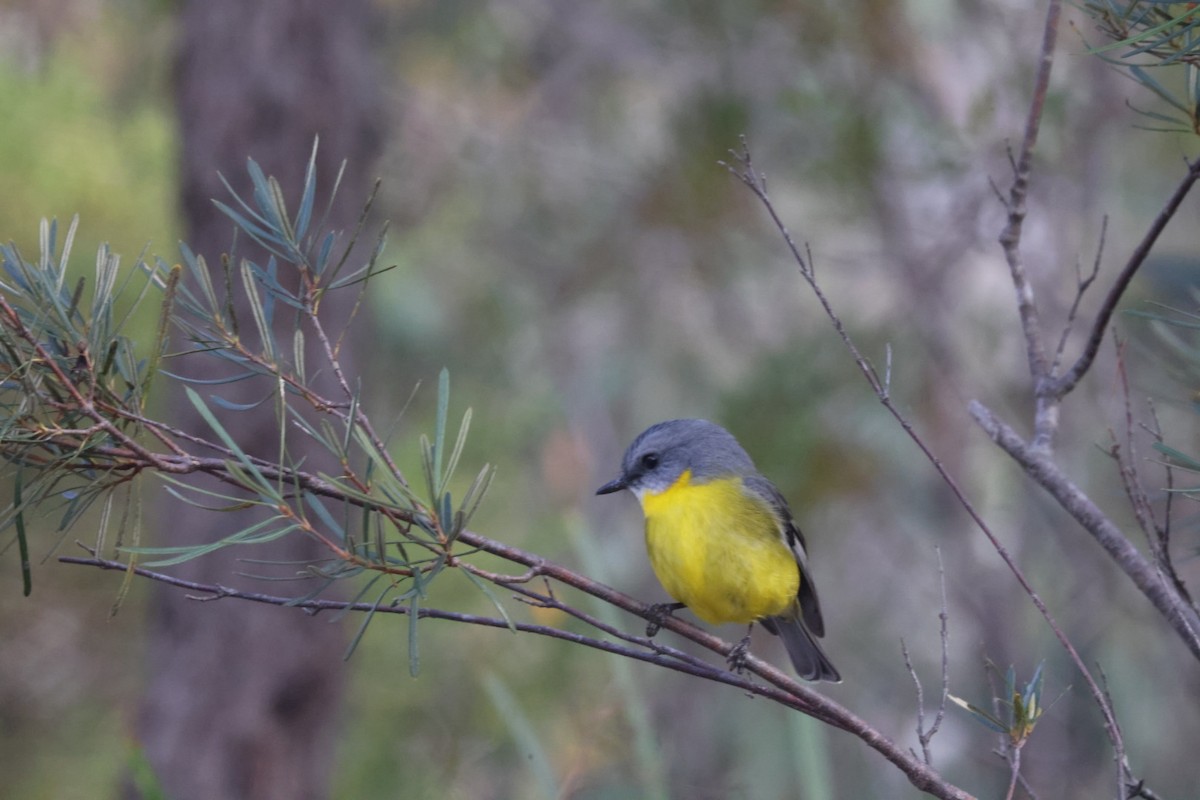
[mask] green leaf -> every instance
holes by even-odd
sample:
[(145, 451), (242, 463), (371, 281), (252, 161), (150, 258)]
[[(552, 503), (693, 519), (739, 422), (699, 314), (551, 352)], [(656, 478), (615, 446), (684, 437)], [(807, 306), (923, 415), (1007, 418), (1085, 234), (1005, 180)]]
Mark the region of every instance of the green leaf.
[(514, 633), (518, 633), (518, 629), (506, 610), (488, 584), (484, 582), (468, 570), (463, 569), (458, 571), (463, 575), (478, 589), (482, 592), (503, 619), (509, 628)]
[[(382, 605), (384, 599), (394, 588), (392, 584), (388, 583), (378, 597), (370, 610), (363, 615), (363, 619), (356, 632), (344, 653), (343, 657), (346, 661), (351, 657), (361, 641), (369, 625), (377, 611)], [(385, 576), (379, 575), (368, 584), (369, 586)]]
[(252, 265), (248, 261), (243, 261), (241, 272), (247, 301), (250, 307), (262, 344), (264, 354), (268, 361), (274, 362), (276, 358), (276, 349), (269, 311), (262, 297), (259, 292), (258, 283), (253, 274)]
[(413, 592), (409, 598), (408, 627), (408, 637), (409, 675), (414, 678), (419, 677), (420, 663), (417, 628), (419, 618), (421, 592)]
[(996, 733), (1005, 734), (1009, 733), (1009, 727), (984, 710), (952, 694), (947, 694), (948, 699), (967, 711), (979, 722)]
[(456, 521), (456, 527), (460, 531), (466, 527), (478, 509), (490, 485), (495, 472), (494, 468), (489, 464), (485, 464), (465, 494), (460, 511), (461, 518)]
[(269, 490), (271, 485), (224, 427), (220, 424), (199, 395), (189, 386), (185, 386), (185, 392), (189, 400), (197, 411), (218, 437), (256, 479), (259, 485)]
[(1186, 10), (1177, 17), (1172, 18), (1158, 25), (1148, 28), (1128, 37), (1097, 48), (1093, 48), (1087, 51), (1092, 54), (1102, 53), (1111, 50), (1139, 43), (1159, 33), (1200, 12), (1200, 8), (1193, 7)]
[(1181, 451), (1160, 442), (1154, 442), (1153, 448), (1162, 453), (1172, 460), (1176, 466), (1195, 471), (1200, 471), (1200, 462), (1191, 456)]
[(311, 492), (304, 492), (303, 494), (306, 505), (314, 511), (324, 525), (340, 539), (344, 541), (346, 537), (345, 528), (336, 521), (325, 507), (321, 499)]
[[(444, 367), (439, 374), (436, 423), (434, 444), (433, 461), (434, 486), (439, 488), (442, 484), (442, 458), (445, 436), (445, 430), (449, 400), (449, 371)], [(436, 495), (441, 493), (435, 490), (430, 500), (436, 500)]]
[(31, 565), (24, 521), (22, 494), (22, 471), (18, 469), (14, 479), (14, 491), (13, 508), (15, 509), (14, 518), (18, 547), (23, 586), (23, 596), (29, 596), (32, 590)]
[(304, 177), (301, 201), (294, 228), (294, 234), (298, 240), (302, 239), (306, 236), (312, 213), (316, 187), (315, 170), (319, 141), (319, 137), (314, 137), (314, 142)]
[(472, 416), (472, 411), (469, 407), (464, 414), (453, 449), (446, 463), (444, 474), (438, 488), (438, 494), (445, 492), (450, 480), (457, 468), (464, 447)]

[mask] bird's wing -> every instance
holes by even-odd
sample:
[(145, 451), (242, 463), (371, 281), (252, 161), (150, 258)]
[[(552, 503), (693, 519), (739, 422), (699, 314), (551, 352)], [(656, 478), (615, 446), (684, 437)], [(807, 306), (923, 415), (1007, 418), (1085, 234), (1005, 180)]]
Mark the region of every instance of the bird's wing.
[(762, 477), (756, 475), (745, 479), (745, 486), (768, 501), (776, 512), (780, 521), (781, 531), (797, 562), (800, 572), (800, 582), (798, 597), (803, 622), (815, 637), (824, 637), (824, 625), (817, 593), (809, 568), (804, 538), (793, 518), (786, 500), (774, 484)]

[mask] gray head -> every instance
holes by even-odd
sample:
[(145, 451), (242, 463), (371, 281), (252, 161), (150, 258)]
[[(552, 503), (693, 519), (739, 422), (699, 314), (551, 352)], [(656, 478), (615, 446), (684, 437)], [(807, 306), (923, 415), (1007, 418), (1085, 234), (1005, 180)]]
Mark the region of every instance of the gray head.
[(690, 469), (694, 478), (703, 479), (732, 474), (745, 476), (755, 474), (755, 468), (749, 456), (732, 435), (722, 427), (703, 419), (679, 419), (662, 422), (652, 426), (639, 435), (628, 448), (623, 458), (621, 476), (598, 489), (597, 495), (628, 489), (640, 495), (642, 491), (660, 492), (675, 482), (684, 471)]

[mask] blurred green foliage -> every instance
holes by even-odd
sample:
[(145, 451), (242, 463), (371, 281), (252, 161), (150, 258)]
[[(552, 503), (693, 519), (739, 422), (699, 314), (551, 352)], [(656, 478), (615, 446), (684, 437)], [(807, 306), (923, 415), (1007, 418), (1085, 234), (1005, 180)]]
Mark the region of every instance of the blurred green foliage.
[[(1094, 712), (1037, 616), (862, 384), (750, 197), (716, 164), (745, 132), (788, 225), (815, 250), (816, 273), (873, 361), (894, 350), (893, 394), (1013, 547), (1088, 659), (1104, 664), (1138, 766), (1163, 796), (1186, 796), (1198, 782), (1190, 759), (1200, 722), (1177, 711), (1194, 705), (1197, 680), (1148, 632), (1150, 615), (1119, 574), (974, 431), (962, 408), (979, 396), (1021, 418), (1027, 393), (1009, 286), (993, 243), (1002, 215), (986, 183), (1008, 179), (1005, 144), (1019, 136), (1041, 19), (985, 3), (686, 3), (648, 4), (382, 3), (380, 36), (395, 112), (380, 215), (396, 220), (384, 261), (399, 267), (372, 288), (375, 348), (365, 381), (368, 406), (398, 412), (422, 381), (400, 428), (430, 429), (438, 370), (448, 365), (475, 420), (464, 461), (497, 463), (498, 475), (474, 526), (657, 601), (634, 506), (594, 506), (589, 493), (611, 473), (630, 434), (669, 416), (710, 415), (733, 430), (792, 501), (811, 549), (829, 624), (828, 648), (848, 679), (828, 691), (899, 738), (913, 741), (914, 700), (897, 641), (906, 637), (927, 690), (938, 682), (936, 542), (944, 547), (950, 603), (952, 692), (987, 697), (984, 656), (1028, 674), (1042, 659), (1047, 692), (1068, 694), (1041, 719), (1023, 757), (1029, 779), (1049, 797), (1091, 797), (1108, 788), (1109, 755)], [(375, 626), (351, 661), (351, 698), (340, 740), (337, 797), (494, 798), (558, 795), (581, 798), (686, 797), (908, 797), (917, 794), (853, 740), (761, 702), (560, 644), (432, 622), (423, 623), (422, 676), (409, 678), (405, 625)], [(0, 233), (32, 253), (38, 217), (81, 215), (76, 268), (88, 273), (98, 240), (111, 241), (127, 269), (148, 240), (163, 258), (175, 259), (173, 136), (166, 93), (169, 27), (140, 4), (103, 4), (84, 30), (58, 36), (29, 64), (1, 59)], [(40, 565), (33, 600), (20, 599), (14, 554), (0, 556), (0, 637), (0, 763), (17, 765), (5, 785), (14, 798), (102, 796), (138, 751), (129, 731), (139, 675), (137, 589), (115, 623), (100, 623), (115, 591), (110, 579)], [(1111, 210), (1110, 259), (1126, 252), (1178, 172), (1177, 146), (1133, 130), (1120, 104), (1129, 86), (1080, 57), (1062, 57), (1034, 188), (1033, 263), (1048, 319), (1058, 321), (1070, 300), (1074, 261), (1090, 262), (1099, 213)], [(1117, 516), (1124, 507), (1111, 465), (1090, 447), (1124, 417), (1105, 372), (1071, 408), (1060, 452), (1070, 471)], [(1007, 777), (980, 725), (950, 719), (934, 748), (947, 775), (983, 796), (998, 796)], [(429, 603), (475, 609), (479, 594), (465, 582), (439, 584)], [(1137, 380), (1142, 393), (1171, 396), (1151, 365)], [(1165, 251), (1194, 252), (1193, 232), (1171, 229)], [(416, 474), (420, 453), (398, 453), (401, 468)], [(1194, 420), (1169, 414), (1168, 424), (1189, 432)], [(1129, 175), (1134, 154), (1145, 154), (1146, 170)], [(765, 637), (754, 650), (778, 658)]]

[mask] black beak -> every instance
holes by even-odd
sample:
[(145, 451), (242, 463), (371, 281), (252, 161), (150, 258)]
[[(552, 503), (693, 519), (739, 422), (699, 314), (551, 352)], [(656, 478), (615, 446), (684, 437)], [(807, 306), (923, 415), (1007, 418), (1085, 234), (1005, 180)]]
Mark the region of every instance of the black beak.
[(628, 487), (623, 477), (622, 478), (618, 478), (605, 484), (596, 491), (596, 495), (602, 495), (617, 492)]

